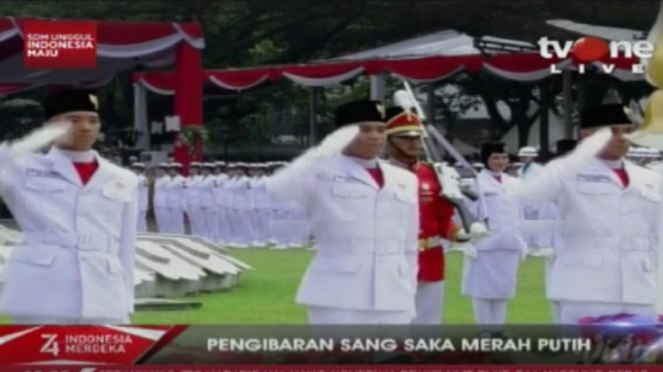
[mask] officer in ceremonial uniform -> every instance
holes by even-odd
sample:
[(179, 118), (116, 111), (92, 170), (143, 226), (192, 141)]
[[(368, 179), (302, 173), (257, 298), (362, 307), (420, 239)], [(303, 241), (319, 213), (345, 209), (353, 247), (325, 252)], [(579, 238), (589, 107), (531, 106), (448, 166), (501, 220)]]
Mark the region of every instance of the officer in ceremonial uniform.
[(297, 302), (308, 307), (309, 323), (319, 325), (359, 325), (406, 324), (411, 322), (415, 308), (419, 219), (417, 199), (418, 181), (412, 173), (378, 160), (386, 136), (385, 109), (378, 101), (355, 101), (339, 107), (335, 113), (338, 130), (326, 138), (319, 147), (309, 151), (275, 174), (267, 182), (267, 190), (277, 198), (296, 201), (304, 208), (312, 222), (312, 234), (315, 239), (316, 251), (299, 289)]
[(149, 182), (147, 178), (144, 174), (145, 170), (145, 165), (142, 163), (132, 163), (131, 167), (138, 179), (138, 207), (137, 232), (148, 232), (146, 216), (149, 205)]
[(537, 164), (535, 161), (538, 156), (538, 151), (535, 147), (527, 146), (520, 149), (518, 153), (518, 156), (522, 164), (522, 165), (518, 170), (518, 177), (522, 179), (526, 179), (535, 176), (537, 172), (541, 169), (541, 165)]
[(623, 159), (630, 146), (625, 136), (634, 129), (621, 104), (587, 107), (582, 113), (581, 141), (576, 150), (566, 157), (550, 162), (533, 181), (524, 184), (518, 195), (521, 199), (549, 201), (557, 207), (560, 223), (557, 228), (560, 241), (550, 276), (549, 297), (559, 303), (560, 323), (577, 323), (581, 318), (626, 313), (647, 317), (651, 322), (655, 321), (656, 278), (659, 231), (660, 175)]
[(185, 178), (181, 175), (182, 169), (182, 164), (174, 162), (169, 164), (169, 175), (168, 180), (164, 186), (166, 190), (167, 198), (166, 202), (168, 219), (168, 233), (177, 234), (184, 234), (185, 232), (184, 214), (188, 207), (187, 202), (186, 193), (188, 186)]
[[(10, 316), (14, 323), (31, 324), (120, 324), (129, 322), (129, 314), (134, 310), (134, 282), (133, 278), (138, 208), (138, 179), (134, 174), (111, 163), (91, 149), (98, 137), (100, 129), (97, 97), (92, 92), (83, 90), (66, 90), (47, 96), (44, 108), (49, 122), (45, 128), (21, 141), (0, 145), (0, 193), (23, 233), (23, 240), (12, 252), (4, 270), (5, 283), (0, 301), (0, 311)], [(54, 143), (46, 155), (30, 153), (49, 143)], [(52, 136), (53, 130), (63, 130), (56, 136)]]
[(160, 163), (157, 168), (156, 173), (156, 178), (154, 183), (153, 204), (152, 202), (158, 232), (163, 233), (168, 233), (172, 231), (170, 224), (169, 212), (167, 207), (168, 203), (168, 198), (167, 185), (170, 181), (170, 177), (168, 174), (169, 167), (167, 163)]
[(201, 173), (202, 164), (198, 162), (191, 162), (189, 166), (190, 172), (189, 177), (185, 178), (186, 182), (186, 196), (187, 214), (190, 224), (192, 236), (204, 237), (205, 233), (205, 219), (202, 206), (203, 202), (201, 195), (203, 192), (204, 185)]
[(454, 213), (454, 207), (440, 196), (443, 185), (440, 185), (435, 169), (429, 164), (419, 161), (422, 148), (423, 127), (415, 114), (399, 107), (392, 107), (387, 112), (387, 151), (390, 163), (414, 173), (419, 181), (419, 211), (420, 219), (418, 263), (419, 267), (416, 300), (416, 315), (412, 324), (441, 324), (444, 294), (445, 264), (441, 240), (445, 239), (452, 242), (469, 240), (469, 236), (463, 229), (456, 226), (452, 220)]
[(527, 247), (520, 230), (522, 212), (521, 205), (511, 192), (517, 188), (520, 180), (503, 172), (508, 165), (508, 155), (503, 143), (488, 143), (482, 144), (481, 157), (485, 168), (479, 174), (472, 191), (484, 193), (486, 211), (482, 211), (483, 206), (477, 201), (475, 211), (477, 217), (487, 215), (491, 235), (472, 244), (474, 249), (466, 249), (463, 272), (462, 293), (472, 298), (473, 309), (477, 324), (502, 326), (506, 321), (508, 300), (515, 297), (520, 260), (527, 254)]

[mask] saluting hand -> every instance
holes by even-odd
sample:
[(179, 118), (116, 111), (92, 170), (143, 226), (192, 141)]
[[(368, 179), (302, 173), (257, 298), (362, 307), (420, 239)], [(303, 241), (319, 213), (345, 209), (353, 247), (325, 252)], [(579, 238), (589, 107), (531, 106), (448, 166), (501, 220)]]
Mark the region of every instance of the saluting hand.
[(18, 153), (31, 152), (35, 152), (56, 141), (64, 139), (69, 135), (71, 126), (72, 126), (71, 122), (58, 122), (56, 123), (51, 123), (34, 131), (25, 137), (17, 141), (13, 142), (10, 146), (13, 152)]

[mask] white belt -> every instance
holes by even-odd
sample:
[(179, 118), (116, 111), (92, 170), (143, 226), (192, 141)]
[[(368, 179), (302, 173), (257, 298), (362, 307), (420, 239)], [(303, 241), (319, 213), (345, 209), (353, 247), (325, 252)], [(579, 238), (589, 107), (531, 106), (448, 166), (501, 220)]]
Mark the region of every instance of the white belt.
[(119, 242), (115, 239), (106, 236), (102, 236), (86, 234), (64, 233), (49, 233), (27, 232), (23, 234), (23, 244), (40, 244), (57, 246), (76, 249), (83, 251), (96, 251), (112, 253), (119, 251)]

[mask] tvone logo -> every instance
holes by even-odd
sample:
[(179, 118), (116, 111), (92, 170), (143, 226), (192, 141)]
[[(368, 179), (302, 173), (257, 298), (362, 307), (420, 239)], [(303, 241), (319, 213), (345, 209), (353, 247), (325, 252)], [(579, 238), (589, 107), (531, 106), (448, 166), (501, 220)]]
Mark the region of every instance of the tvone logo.
[[(610, 61), (620, 57), (627, 58), (650, 59), (654, 53), (654, 44), (647, 41), (613, 41), (607, 42), (601, 39), (593, 37), (585, 37), (580, 39), (575, 42), (567, 41), (563, 43), (543, 37), (538, 42), (540, 54), (543, 58), (548, 59), (557, 58), (562, 59), (566, 59), (572, 56), (577, 62), (578, 72), (582, 74), (585, 73), (586, 65), (599, 61), (607, 61), (598, 66), (604, 73), (612, 73), (616, 67), (614, 63)], [(643, 74), (645, 71), (645, 66), (641, 63), (633, 63), (630, 69), (633, 74)], [(557, 65), (553, 64), (550, 67), (551, 73), (558, 74), (562, 72)]]

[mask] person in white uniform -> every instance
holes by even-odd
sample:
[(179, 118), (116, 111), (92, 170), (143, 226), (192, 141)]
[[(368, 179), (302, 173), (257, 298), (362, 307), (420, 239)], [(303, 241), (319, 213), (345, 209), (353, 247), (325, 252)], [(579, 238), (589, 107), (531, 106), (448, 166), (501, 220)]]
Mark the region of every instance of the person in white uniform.
[(154, 185), (153, 204), (152, 202), (158, 232), (163, 233), (169, 233), (172, 229), (169, 224), (170, 220), (167, 205), (168, 194), (166, 186), (170, 180), (170, 176), (168, 176), (168, 163), (162, 163), (158, 165), (156, 172), (156, 177)]
[(202, 164), (198, 162), (191, 162), (189, 166), (189, 176), (185, 178), (186, 182), (186, 193), (185, 191), (187, 209), (186, 210), (190, 224), (192, 236), (205, 237), (205, 218), (202, 206), (203, 201), (201, 195), (205, 186), (200, 171), (201, 173)]
[[(533, 254), (544, 259), (544, 269), (545, 289), (546, 297), (550, 305), (553, 321), (558, 324), (560, 320), (560, 309), (559, 302), (551, 297), (551, 281), (550, 279), (553, 265), (555, 261), (555, 253), (561, 249), (561, 241), (555, 221), (559, 221), (559, 214), (555, 205), (551, 203), (544, 203), (541, 209), (539, 219), (543, 222), (550, 222), (550, 226), (542, 229), (541, 233), (538, 236), (537, 250)], [(575, 148), (577, 141), (572, 139), (557, 140), (555, 157), (559, 158), (566, 155)]]
[(267, 189), (274, 197), (284, 200), (294, 200), (304, 207), (312, 221), (312, 233), (315, 238), (316, 250), (298, 291), (297, 302), (308, 307), (308, 321), (315, 325), (356, 325), (409, 324), (414, 316), (414, 300), (416, 288), (419, 219), (417, 199), (418, 181), (414, 175), (378, 159), (386, 137), (385, 110), (381, 103), (374, 101), (355, 101), (339, 107), (335, 113), (338, 130), (326, 138), (319, 147), (312, 149), (272, 176), (267, 183)]
[(239, 163), (238, 168), (237, 175), (231, 187), (233, 198), (233, 209), (235, 214), (237, 247), (240, 248), (247, 248), (251, 246), (251, 242), (250, 238), (252, 234), (251, 215), (250, 213), (253, 207), (250, 197), (251, 184), (248, 172), (250, 165), (246, 163)]
[[(272, 209), (272, 216), (270, 224), (270, 229), (274, 242), (274, 249), (286, 249), (289, 242), (289, 233), (293, 228), (288, 212), (293, 201), (289, 200), (281, 200), (269, 194), (272, 201), (271, 205)], [(273, 174), (288, 164), (284, 162), (279, 162), (274, 170)]]
[(182, 169), (182, 164), (178, 163), (169, 163), (169, 178), (165, 185), (167, 197), (167, 208), (169, 233), (174, 234), (185, 234), (185, 225), (184, 218), (185, 212), (188, 208), (186, 195), (187, 185), (186, 179), (181, 175)]
[[(43, 105), (48, 122), (46, 127), (18, 142), (0, 144), (0, 195), (13, 215), (23, 235), (23, 241), (14, 248), (6, 263), (4, 274), (4, 286), (0, 300), (0, 310), (12, 318), (14, 324), (126, 324), (130, 322), (129, 315), (134, 309), (134, 283), (133, 279), (138, 208), (138, 179), (133, 173), (110, 162), (91, 149), (99, 135), (101, 126), (97, 96), (91, 91), (81, 90), (66, 90), (49, 95)], [(46, 154), (32, 152), (55, 143)]]
[(536, 159), (539, 155), (538, 151), (535, 147), (527, 146), (519, 149), (518, 155), (521, 165), (517, 172), (519, 178), (523, 179), (527, 179), (535, 176), (537, 172), (541, 170), (541, 164), (536, 163)]
[(254, 231), (255, 235), (253, 245), (257, 247), (267, 247), (268, 243), (268, 235), (267, 231), (269, 211), (270, 209), (269, 200), (266, 189), (266, 176), (265, 178), (266, 168), (264, 164), (257, 164), (254, 170), (254, 177), (252, 189), (255, 214), (254, 219), (255, 226)]
[(148, 232), (147, 221), (147, 213), (149, 206), (149, 181), (145, 175), (145, 165), (142, 163), (132, 163), (131, 168), (138, 178), (138, 206), (137, 231), (140, 232)]
[[(518, 178), (525, 180), (535, 177), (542, 167), (536, 162), (536, 159), (539, 155), (538, 151), (535, 147), (527, 146), (520, 149), (518, 153), (518, 156), (520, 160), (516, 173)], [(539, 220), (541, 210), (543, 205), (532, 203), (528, 203), (523, 206), (523, 215), (525, 220), (532, 221)], [(538, 251), (538, 234), (528, 234), (525, 237), (529, 250), (533, 254)]]
[(472, 189), (476, 192), (483, 192), (486, 210), (482, 211), (482, 203), (474, 203), (474, 211), (477, 217), (487, 214), (489, 227), (491, 234), (486, 238), (472, 243), (473, 249), (466, 249), (463, 271), (462, 293), (472, 298), (473, 307), (476, 323), (487, 326), (486, 331), (501, 331), (500, 326), (506, 322), (508, 301), (515, 297), (520, 263), (527, 252), (527, 246), (521, 234), (522, 207), (516, 198), (509, 193), (517, 188), (520, 180), (504, 173), (508, 163), (508, 155), (503, 143), (484, 143), (481, 149), (481, 156), (485, 169), (480, 172)]
[(201, 169), (200, 192), (201, 201), (200, 206), (202, 218), (202, 227), (201, 236), (206, 239), (213, 242), (217, 242), (218, 236), (218, 207), (214, 195), (215, 187), (219, 187), (215, 183), (215, 179), (212, 173), (215, 164), (206, 162), (202, 164)]
[(227, 245), (234, 247), (238, 247), (240, 244), (241, 224), (239, 220), (239, 213), (235, 195), (235, 184), (237, 181), (241, 172), (237, 163), (232, 163), (227, 165), (227, 179), (221, 185), (222, 189), (221, 192), (223, 196), (224, 204), (224, 208), (228, 230), (228, 236)]
[(659, 247), (659, 204), (662, 198), (658, 191), (662, 176), (623, 159), (630, 145), (625, 136), (634, 129), (621, 104), (588, 107), (583, 110), (579, 134), (582, 139), (576, 150), (566, 157), (550, 162), (538, 175), (536, 179), (526, 182), (517, 194), (520, 199), (548, 201), (556, 206), (561, 223), (558, 229), (561, 242), (555, 258), (550, 278), (550, 297), (560, 303), (560, 322), (564, 324), (576, 324), (581, 318), (626, 313), (648, 318), (653, 323), (657, 318), (655, 309), (656, 291), (657, 256)]
[(231, 232), (229, 222), (229, 214), (228, 207), (231, 201), (230, 197), (223, 185), (228, 181), (228, 176), (226, 173), (226, 163), (222, 161), (214, 162), (213, 175), (215, 182), (214, 192), (215, 202), (218, 209), (217, 217), (215, 223), (217, 227), (214, 240), (223, 245), (227, 245), (230, 240)]

